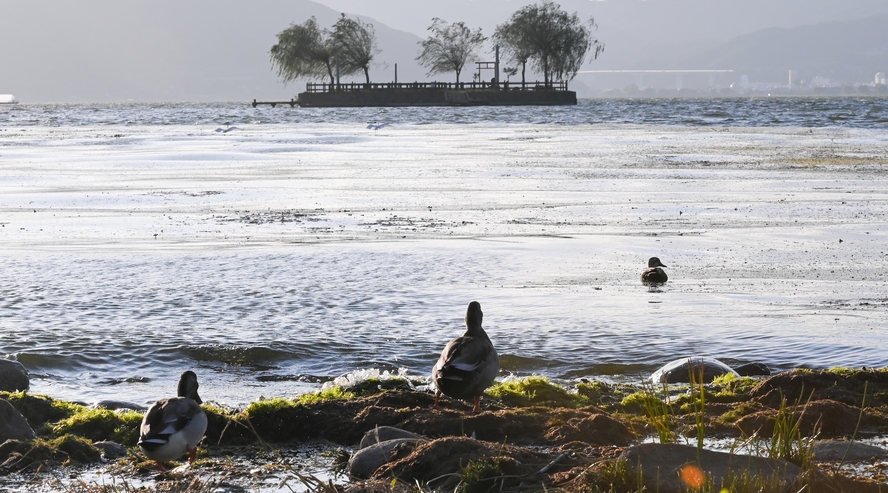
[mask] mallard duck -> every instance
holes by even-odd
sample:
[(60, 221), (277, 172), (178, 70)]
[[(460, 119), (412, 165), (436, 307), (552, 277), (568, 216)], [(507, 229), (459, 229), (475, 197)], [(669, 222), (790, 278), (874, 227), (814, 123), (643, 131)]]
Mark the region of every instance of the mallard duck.
[(432, 378), (437, 389), (433, 408), (437, 408), (442, 393), (452, 398), (467, 400), (474, 400), (473, 412), (479, 412), (482, 394), (493, 382), (499, 370), (499, 362), (497, 353), (488, 336), (482, 328), (483, 314), (479, 302), (473, 301), (468, 305), (465, 320), (467, 330), (463, 336), (452, 340), (446, 345), (432, 371)]
[(156, 462), (161, 471), (166, 471), (163, 462), (177, 459), (187, 452), (190, 454), (189, 463), (193, 463), (197, 453), (197, 445), (202, 440), (207, 427), (207, 417), (200, 405), (202, 401), (197, 391), (199, 386), (196, 375), (193, 371), (184, 371), (180, 378), (177, 391), (178, 397), (161, 399), (148, 409), (141, 424), (138, 445), (145, 455)]
[(661, 263), (660, 259), (656, 257), (651, 257), (648, 262), (648, 268), (643, 271), (641, 275), (641, 282), (647, 284), (667, 283), (668, 277), (664, 270), (660, 267), (668, 267)]

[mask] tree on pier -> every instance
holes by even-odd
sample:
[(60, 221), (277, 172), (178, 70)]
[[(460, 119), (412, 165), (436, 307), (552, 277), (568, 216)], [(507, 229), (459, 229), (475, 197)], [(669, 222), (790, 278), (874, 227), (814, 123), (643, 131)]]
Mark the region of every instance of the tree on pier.
[(329, 75), (331, 84), (335, 82), (334, 74), (335, 60), (335, 47), (330, 37), (329, 32), (320, 28), (315, 18), (313, 16), (302, 24), (292, 24), (277, 35), (278, 43), (273, 46), (270, 51), (272, 66), (277, 69), (278, 76), (282, 78), (285, 84), (298, 78), (321, 79)]
[(439, 18), (434, 18), (428, 30), (432, 33), (430, 37), (420, 43), (423, 49), (421, 53), (416, 59), (424, 66), (429, 68), (428, 76), (438, 73), (454, 71), (456, 75), (456, 82), (459, 83), (459, 77), (463, 67), (487, 38), (482, 35), (480, 27), (473, 31), (462, 22), (457, 22), (449, 25), (443, 20)]
[(332, 38), (335, 48), (338, 66), (341, 74), (350, 75), (363, 71), (367, 84), (370, 84), (369, 67), (374, 57), (381, 51), (377, 49), (376, 43), (375, 30), (371, 24), (367, 24), (357, 19), (352, 19), (343, 14), (333, 27)]
[(534, 48), (530, 42), (527, 34), (529, 30), (526, 25), (515, 19), (516, 12), (510, 21), (497, 27), (492, 38), (494, 43), (500, 47), (505, 58), (510, 59), (521, 66), (521, 83), (525, 83), (526, 66), (531, 57), (534, 53)]
[(524, 69), (528, 61), (542, 74), (547, 85), (554, 79), (572, 79), (579, 70), (587, 55), (590, 51), (593, 59), (597, 58), (604, 49), (604, 44), (591, 34), (597, 27), (592, 18), (586, 23), (582, 22), (576, 13), (572, 15), (561, 9), (559, 5), (550, 0), (545, 0), (539, 4), (528, 5), (515, 12), (509, 20), (496, 28), (494, 39), (504, 51), (507, 56), (522, 66), (522, 82), (524, 82)]
[(320, 28), (314, 16), (302, 24), (294, 24), (278, 34), (278, 42), (270, 50), (272, 65), (285, 83), (301, 78), (318, 79), (329, 77), (331, 85), (337, 82), (336, 76), (347, 76), (362, 72), (369, 84), (369, 67), (374, 57), (379, 51), (376, 46), (375, 32), (373, 26), (347, 17), (343, 14), (333, 27), (332, 31)]

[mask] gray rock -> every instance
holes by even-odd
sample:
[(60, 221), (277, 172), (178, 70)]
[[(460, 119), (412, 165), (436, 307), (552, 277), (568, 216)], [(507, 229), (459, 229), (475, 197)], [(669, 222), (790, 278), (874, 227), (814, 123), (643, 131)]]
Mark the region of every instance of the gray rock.
[(734, 370), (741, 376), (767, 376), (771, 375), (771, 371), (769, 367), (762, 363), (748, 363), (735, 367)]
[(127, 449), (122, 445), (118, 443), (110, 441), (100, 441), (93, 444), (97, 449), (101, 450), (103, 458), (111, 460), (127, 456)]
[(384, 426), (380, 427), (377, 427), (367, 432), (361, 440), (359, 448), (362, 449), (369, 446), (390, 440), (402, 438), (415, 439), (422, 439), (422, 436), (399, 428), (388, 426)]
[(348, 463), (348, 470), (350, 475), (354, 477), (363, 479), (368, 478), (381, 466), (392, 460), (397, 450), (403, 447), (409, 447), (411, 451), (422, 440), (411, 438), (401, 438), (381, 442), (361, 449), (353, 454)]
[(27, 390), (29, 387), (29, 378), (28, 373), (24, 366), (19, 362), (5, 359), (0, 359), (0, 391), (7, 391), (11, 392)]
[(737, 377), (740, 377), (735, 371), (721, 361), (710, 357), (696, 356), (681, 358), (673, 361), (663, 366), (651, 375), (650, 380), (654, 383), (689, 383), (691, 380), (691, 374), (698, 375), (703, 371), (703, 383), (711, 383), (716, 377), (727, 374), (732, 374)]
[(715, 486), (715, 491), (721, 488), (725, 478), (745, 475), (777, 480), (785, 487), (789, 486), (801, 472), (801, 468), (789, 462), (773, 459), (704, 450), (698, 450), (694, 447), (676, 444), (647, 443), (630, 447), (621, 454), (622, 458), (626, 459), (630, 474), (637, 475), (640, 468), (646, 490), (662, 493), (677, 493), (694, 490), (681, 480), (681, 472), (687, 465), (698, 467)]
[(839, 440), (823, 440), (815, 443), (814, 448), (814, 458), (818, 461), (846, 461), (855, 462), (866, 461), (875, 458), (884, 458), (888, 457), (888, 451), (880, 447), (854, 442)]
[(126, 401), (106, 400), (100, 400), (90, 407), (112, 410), (126, 409), (140, 411), (146, 411), (148, 408), (142, 405)]
[(36, 438), (35, 433), (22, 415), (6, 400), (0, 398), (0, 444), (10, 439), (17, 440), (30, 440)]

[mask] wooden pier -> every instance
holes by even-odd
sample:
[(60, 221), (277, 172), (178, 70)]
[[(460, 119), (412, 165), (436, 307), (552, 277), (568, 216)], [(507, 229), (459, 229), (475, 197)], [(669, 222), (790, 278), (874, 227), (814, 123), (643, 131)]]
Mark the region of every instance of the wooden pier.
[(280, 104), (292, 107), (393, 107), (416, 106), (473, 106), (552, 105), (577, 105), (576, 92), (568, 90), (567, 81), (521, 83), (497, 82), (493, 80), (458, 83), (437, 82), (389, 83), (346, 83), (342, 84), (308, 83), (305, 91), (289, 101), (263, 101), (253, 100), (252, 106), (267, 105), (274, 107)]
[(292, 99), (289, 101), (257, 101), (255, 98), (250, 105), (255, 108), (260, 105), (269, 105), (274, 108), (278, 105), (289, 105), (291, 108), (300, 105), (296, 99)]

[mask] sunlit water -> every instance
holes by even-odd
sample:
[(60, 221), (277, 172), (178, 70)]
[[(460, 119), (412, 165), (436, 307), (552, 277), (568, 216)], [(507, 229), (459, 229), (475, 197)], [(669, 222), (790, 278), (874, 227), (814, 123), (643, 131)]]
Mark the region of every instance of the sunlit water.
[[(571, 108), (254, 109), (244, 104), (192, 105), (22, 105), (0, 109), (0, 353), (28, 367), (34, 391), (77, 400), (124, 399), (146, 404), (173, 391), (180, 371), (197, 370), (204, 398), (239, 407), (257, 398), (303, 393), (345, 373), (370, 369), (426, 376), (444, 343), (463, 331), (462, 317), (469, 300), (481, 301), (485, 326), (501, 355), (502, 376), (540, 374), (558, 379), (599, 378), (638, 381), (667, 361), (694, 353), (717, 357), (728, 363), (764, 362), (773, 368), (888, 365), (886, 254), (888, 250), (888, 144), (886, 99), (588, 101)], [(648, 257), (657, 255), (669, 266), (670, 282), (653, 290), (637, 281)], [(369, 120), (393, 123), (377, 132), (365, 128)], [(213, 131), (221, 124), (239, 127), (227, 134)]]

